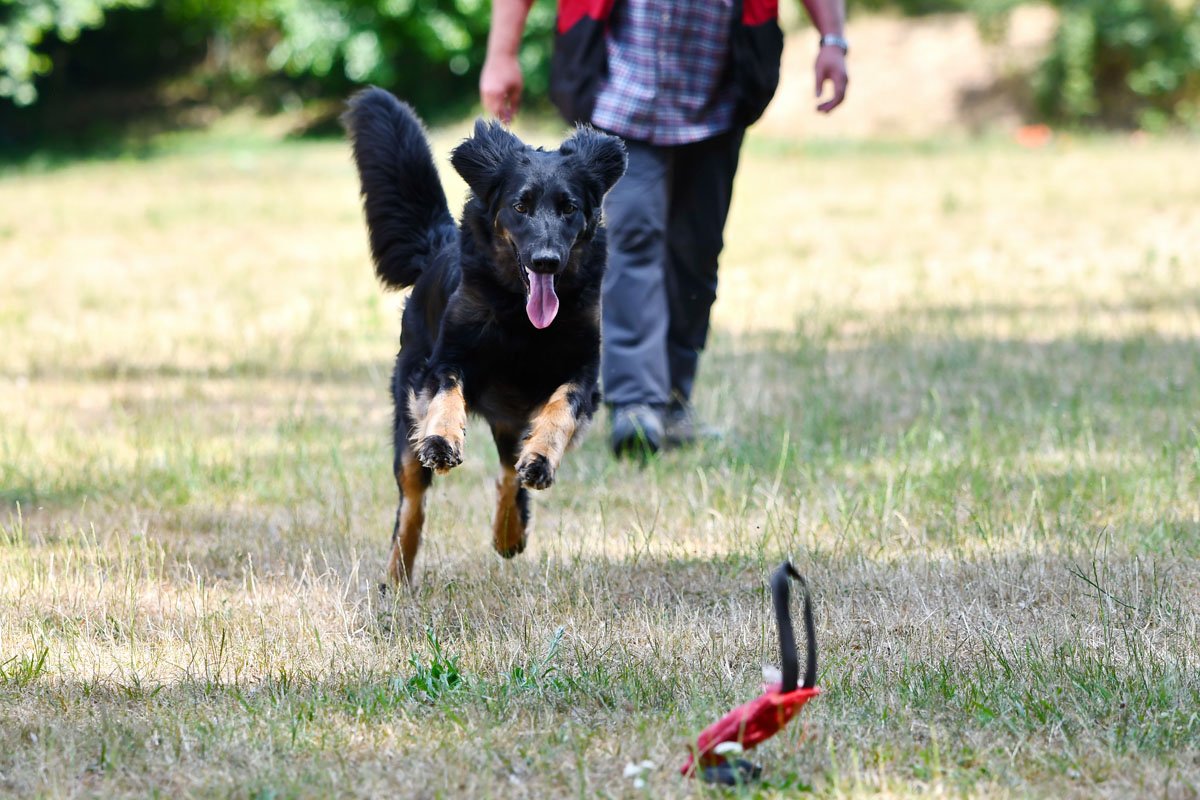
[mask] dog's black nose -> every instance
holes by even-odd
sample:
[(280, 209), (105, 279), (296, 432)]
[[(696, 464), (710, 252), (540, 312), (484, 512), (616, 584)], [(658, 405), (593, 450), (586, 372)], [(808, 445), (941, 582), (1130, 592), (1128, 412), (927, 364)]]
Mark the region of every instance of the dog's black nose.
[(551, 274), (557, 272), (561, 264), (561, 258), (556, 254), (550, 251), (540, 251), (532, 254), (530, 261), (533, 271), (544, 274)]

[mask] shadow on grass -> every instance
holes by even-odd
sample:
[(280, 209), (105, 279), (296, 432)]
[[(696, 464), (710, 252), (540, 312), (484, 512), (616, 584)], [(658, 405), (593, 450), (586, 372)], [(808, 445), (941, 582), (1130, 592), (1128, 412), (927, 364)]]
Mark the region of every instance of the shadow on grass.
[[(402, 772), (433, 753), (504, 758), (514, 736), (539, 755), (525, 762), (544, 770), (568, 738), (601, 728), (660, 759), (682, 760), (688, 738), (729, 707), (754, 695), (762, 653), (774, 651), (762, 562), (651, 558), (634, 565), (611, 559), (535, 570), (540, 585), (528, 587), (511, 574), (454, 589), (425, 584), (390, 617), (407, 629), (406, 643), (383, 659), (321, 658), (317, 670), (275, 668), (266, 677), (239, 678), (227, 667), (224, 639), (215, 629), (200, 658), (175, 680), (149, 681), (110, 672), (91, 681), (53, 679), (32, 659), (8, 667), (0, 686), (0, 719), (6, 706), (20, 705), (19, 746), (0, 756), (0, 772), (14, 776), (39, 740), (57, 743), (75, 771), (120, 778), (124, 765), (169, 769), (197, 748), (217, 760), (316, 759), (326, 766), (376, 758), (379, 744), (364, 733), (386, 730), (387, 759)], [(1099, 579), (1127, 604), (1102, 613), (1089, 585), (1070, 593), (1069, 560), (1047, 567), (1031, 556), (1009, 554), (983, 564), (936, 564), (917, 554), (901, 564), (833, 563), (810, 565), (817, 589), (822, 697), (803, 713), (819, 723), (818, 743), (804, 747), (802, 768), (818, 776), (856, 775), (860, 764), (838, 766), (837, 753), (862, 752), (880, 761), (860, 767), (906, 781), (1043, 780), (1092, 783), (1122, 757), (1173, 767), (1200, 734), (1200, 684), (1187, 659), (1195, 640), (1152, 641), (1146, 619), (1178, 612), (1186, 587), (1161, 587), (1144, 563), (1121, 561), (1119, 580)], [(493, 643), (515, 634), (493, 618), (506, 597), (534, 590), (554, 596), (553, 607), (604, 620), (602, 630), (577, 625), (515, 650)], [(775, 781), (798, 780), (796, 751), (774, 744), (763, 748)], [(387, 625), (365, 623), (380, 651), (394, 645)], [(582, 760), (593, 768), (613, 754), (601, 748)], [(332, 759), (347, 737), (356, 742), (352, 753)]]
[(64, 379), (93, 381), (100, 383), (115, 381), (130, 381), (181, 378), (199, 380), (261, 379), (268, 378), (294, 382), (355, 384), (367, 382), (381, 374), (390, 375), (391, 365), (372, 361), (346, 361), (335, 365), (318, 367), (286, 366), (267, 360), (247, 359), (220, 366), (190, 367), (167, 363), (131, 363), (111, 359), (101, 364), (81, 369), (47, 367), (35, 365), (29, 372), (20, 374), (22, 379)]
[[(833, 332), (816, 329), (793, 334), (717, 337), (703, 364), (697, 399), (701, 411), (728, 430), (724, 441), (659, 457), (644, 473), (611, 463), (603, 446), (594, 442), (569, 457), (581, 485), (554, 502), (577, 505), (597, 478), (624, 495), (629, 483), (650, 480), (664, 489), (698, 471), (739, 471), (745, 482), (731, 488), (746, 495), (752, 482), (774, 483), (777, 491), (819, 498), (832, 486), (846, 504), (886, 513), (883, 492), (903, 492), (916, 507), (947, 510), (939, 524), (963, 534), (951, 511), (967, 504), (983, 526), (1002, 525), (1034, 503), (1041, 514), (1039, 523), (1089, 534), (1105, 515), (1128, 527), (1146, 527), (1150, 545), (1195, 547), (1197, 525), (1179, 512), (1200, 494), (1200, 342), (1148, 334), (1118, 338), (1074, 337), (1045, 342), (1015, 339), (937, 337), (926, 339), (902, 332), (912, 323), (900, 317), (895, 335), (878, 335), (865, 346), (842, 348)], [(173, 443), (178, 456), (125, 468), (81, 461), (48, 480), (23, 449), (0, 452), (0, 508), (40, 506), (68, 509), (87, 499), (153, 506), (185, 518), (206, 514), (204, 504), (235, 493), (264, 514), (306, 503), (329, 503), (328, 487), (347, 480), (337, 459), (348, 457), (347, 437), (364, 433), (354, 420), (295, 417), (293, 396), (273, 389), (272, 394), (234, 401), (261, 412), (280, 433), (276, 445), (221, 457), (204, 455), (202, 435), (228, 436), (217, 418), (141, 434), (152, 450)], [(97, 382), (119, 379), (147, 383), (172, 377), (377, 385), (379, 408), (389, 409), (385, 361), (307, 370), (254, 362), (217, 370), (114, 366), (89, 375)], [(969, 312), (949, 309), (930, 313), (950, 319)], [(386, 452), (377, 467), (381, 476), (390, 469)], [(386, 449), (387, 429), (379, 429), (377, 445)], [(189, 412), (203, 417), (203, 404)]]
[[(730, 447), (739, 457), (753, 460), (778, 459), (780, 433), (787, 430), (806, 456), (832, 455), (854, 461), (937, 430), (951, 444), (964, 447), (977, 443), (999, 455), (1035, 451), (1050, 441), (1065, 446), (1084, 444), (1091, 455), (1104, 446), (1146, 457), (1200, 446), (1200, 342), (1190, 338), (1171, 339), (1149, 334), (1124, 338), (1073, 337), (1045, 342), (1015, 339), (941, 337), (921, 340), (903, 332), (910, 324), (897, 319), (897, 333), (854, 348), (833, 347), (833, 332), (817, 331), (719, 340), (702, 365), (700, 403), (707, 384), (718, 415), (732, 420), (737, 434)], [(949, 310), (931, 312), (952, 319), (968, 312)]]

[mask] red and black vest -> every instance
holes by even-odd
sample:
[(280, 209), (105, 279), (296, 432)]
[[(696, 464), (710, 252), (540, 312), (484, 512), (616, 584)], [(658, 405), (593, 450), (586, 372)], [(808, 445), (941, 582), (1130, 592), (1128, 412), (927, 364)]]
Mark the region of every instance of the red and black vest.
[[(553, 53), (551, 62), (550, 99), (569, 122), (589, 122), (594, 108), (597, 93), (607, 73), (607, 59), (604, 35), (617, 0), (559, 0)], [(766, 109), (778, 86), (783, 42), (783, 35), (778, 23), (778, 0), (733, 0), (739, 8), (735, 14), (730, 39), (729, 79), (733, 82), (738, 99), (737, 122), (746, 127), (756, 121)]]

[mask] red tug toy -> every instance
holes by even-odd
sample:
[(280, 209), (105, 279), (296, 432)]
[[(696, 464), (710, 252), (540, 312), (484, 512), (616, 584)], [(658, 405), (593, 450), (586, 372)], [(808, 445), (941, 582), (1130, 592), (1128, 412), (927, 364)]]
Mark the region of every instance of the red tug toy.
[[(734, 742), (747, 751), (773, 736), (787, 724), (807, 701), (820, 692), (816, 685), (816, 649), (811, 597), (806, 581), (787, 561), (774, 572), (771, 581), (772, 598), (779, 631), (782, 679), (780, 683), (767, 686), (763, 695), (732, 710), (700, 733), (692, 752), (681, 771), (684, 776), (695, 776), (697, 762), (702, 769), (701, 776), (706, 782), (733, 785), (757, 779), (761, 773), (761, 768), (743, 759), (729, 760), (718, 745)], [(799, 669), (797, 648), (789, 608), (789, 577), (797, 580), (804, 592), (803, 616), (807, 640), (807, 658), (803, 684), (798, 686)]]

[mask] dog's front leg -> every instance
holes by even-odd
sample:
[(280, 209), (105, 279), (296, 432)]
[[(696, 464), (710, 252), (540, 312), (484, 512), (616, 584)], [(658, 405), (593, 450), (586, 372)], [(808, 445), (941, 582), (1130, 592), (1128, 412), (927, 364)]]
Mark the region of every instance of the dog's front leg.
[(466, 409), (461, 376), (456, 371), (443, 374), (435, 383), (436, 389), (428, 403), (428, 409), (416, 428), (414, 451), (422, 465), (442, 475), (462, 463), (466, 424)]
[(550, 398), (533, 416), (529, 434), (524, 441), (516, 467), (522, 485), (535, 489), (546, 489), (552, 485), (566, 449), (578, 432), (583, 429), (592, 412), (591, 391), (586, 390), (578, 383), (566, 383), (559, 387)]

